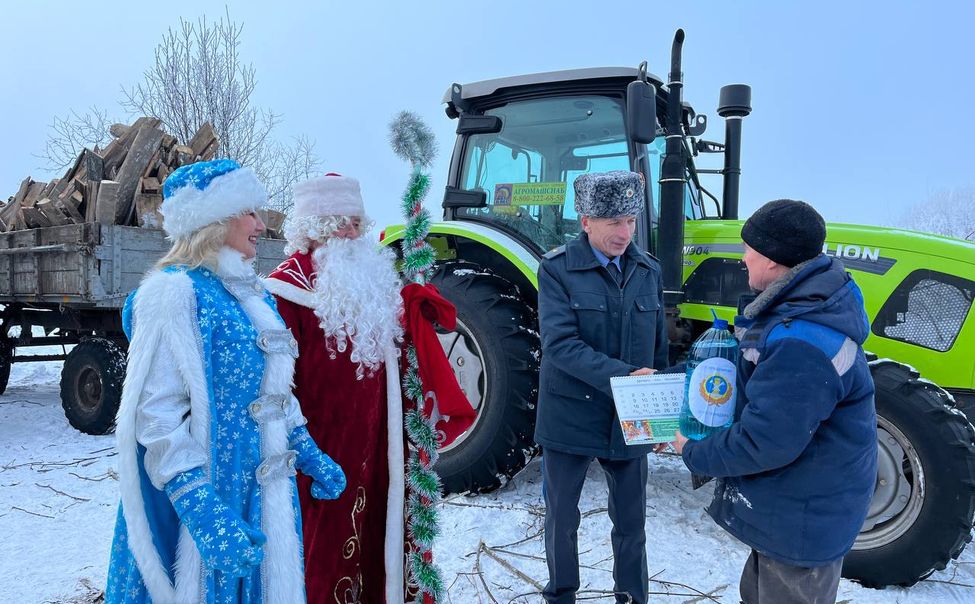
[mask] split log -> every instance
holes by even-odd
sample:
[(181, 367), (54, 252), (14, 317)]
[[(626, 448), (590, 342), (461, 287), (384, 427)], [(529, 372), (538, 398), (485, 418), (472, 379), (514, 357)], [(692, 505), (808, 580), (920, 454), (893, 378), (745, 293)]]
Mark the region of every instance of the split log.
[(21, 214), (28, 229), (29, 228), (39, 228), (52, 226), (53, 224), (44, 214), (35, 208), (30, 206), (25, 206), (21, 208)]
[(203, 161), (208, 161), (212, 160), (215, 156), (218, 150), (219, 146), (219, 140), (214, 139), (208, 147), (199, 155), (199, 159)]
[(122, 137), (117, 138), (112, 141), (106, 149), (102, 156), (104, 160), (104, 177), (117, 175), (139, 131), (144, 128), (157, 128), (162, 122), (155, 118), (141, 117), (134, 122)]
[(17, 223), (17, 218), (20, 212), (21, 206), (21, 202), (15, 198), (0, 211), (0, 219), (6, 226), (4, 230), (7, 231), (15, 230)]
[(112, 136), (116, 138), (120, 138), (125, 136), (131, 128), (129, 125), (117, 123), (110, 126), (109, 131)]
[(140, 227), (161, 229), (163, 225), (163, 216), (159, 211), (163, 198), (161, 194), (137, 194), (135, 198), (137, 220)]
[(67, 203), (58, 199), (55, 203), (56, 208), (70, 218), (71, 222), (78, 224), (86, 222), (85, 216), (71, 203)]
[(134, 197), (140, 178), (143, 174), (152, 156), (158, 149), (164, 133), (155, 127), (144, 127), (139, 129), (131, 145), (124, 161), (119, 169), (115, 179), (119, 184), (116, 195), (117, 199), (114, 205), (115, 215), (114, 224), (126, 224), (132, 210)]
[(97, 197), (94, 204), (94, 218), (96, 222), (109, 225), (115, 224), (117, 213), (118, 194), (120, 187), (120, 183), (108, 180), (102, 180), (98, 187)]
[(172, 173), (172, 169), (165, 164), (161, 164), (158, 170), (156, 178), (160, 184), (160, 188), (165, 182), (166, 178)]
[(140, 180), (140, 189), (142, 193), (156, 194), (161, 193), (161, 185), (159, 179), (155, 177), (146, 177)]
[(58, 210), (54, 202), (50, 199), (42, 199), (35, 204), (35, 209), (43, 214), (50, 222), (53, 226), (61, 226), (73, 223), (63, 213)]
[(195, 153), (191, 147), (184, 145), (177, 145), (173, 147), (174, 161), (169, 163), (174, 166), (182, 166), (195, 162)]
[(99, 191), (100, 183), (102, 181), (89, 181), (86, 185), (86, 201), (84, 210), (85, 222), (96, 222), (96, 213), (95, 213)]
[(18, 191), (15, 195), (12, 202), (16, 202), (21, 205), (23, 201), (26, 196), (28, 190), (33, 181), (30, 177), (26, 177), (22, 182)]
[(46, 188), (46, 183), (40, 182), (32, 182), (22, 202), (21, 203), (22, 207), (32, 207), (40, 198), (40, 194)]
[(202, 155), (204, 152), (217, 138), (211, 124), (208, 122), (202, 125), (196, 132), (191, 140), (187, 145), (191, 148), (193, 156)]
[(271, 209), (261, 209), (258, 213), (265, 224), (269, 235), (275, 237), (279, 235), (283, 226), (286, 216), (284, 213)]

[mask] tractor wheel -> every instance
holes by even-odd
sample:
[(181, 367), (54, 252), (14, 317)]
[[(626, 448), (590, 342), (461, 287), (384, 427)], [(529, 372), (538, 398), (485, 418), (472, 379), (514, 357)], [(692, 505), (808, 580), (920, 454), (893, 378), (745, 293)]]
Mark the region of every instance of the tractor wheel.
[(920, 375), (908, 367), (890, 360), (880, 360), (870, 363), (875, 384), (878, 421), (878, 481), (867, 519), (851, 551), (844, 560), (843, 576), (873, 588), (891, 585), (910, 586), (956, 559), (971, 539), (975, 509), (975, 430), (962, 413), (950, 407), (950, 398), (941, 388), (918, 379)]
[(126, 366), (126, 356), (123, 348), (108, 339), (94, 338), (78, 343), (66, 357), (61, 376), (61, 397), (63, 409), (70, 424), (81, 432), (94, 435), (106, 434), (114, 429), (116, 415), (120, 402)]
[(10, 339), (4, 335), (0, 337), (0, 396), (4, 393), (8, 384), (14, 352), (14, 347)]
[(536, 313), (519, 296), (515, 285), (477, 265), (465, 262), (449, 262), (439, 266), (432, 280), (443, 296), (456, 306), (458, 319), (456, 331), (439, 334), (441, 342), (461, 386), (477, 413), (474, 424), (453, 442), (439, 451), (440, 457), (435, 467), (447, 493), (492, 491), (502, 485), (501, 477), (509, 478), (525, 466), (538, 451), (533, 441), (540, 347)]

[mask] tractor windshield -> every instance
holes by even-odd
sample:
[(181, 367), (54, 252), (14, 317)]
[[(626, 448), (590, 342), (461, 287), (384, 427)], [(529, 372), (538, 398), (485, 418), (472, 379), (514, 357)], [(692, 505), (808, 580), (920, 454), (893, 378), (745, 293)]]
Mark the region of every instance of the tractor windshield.
[(546, 98), (513, 102), (484, 112), (502, 118), (502, 130), (498, 133), (471, 135), (466, 142), (461, 174), (461, 186), (468, 190), (483, 190), (487, 196), (487, 206), (483, 208), (463, 208), (458, 210), (458, 217), (487, 220), (532, 241), (544, 252), (566, 243), (580, 232), (579, 218), (574, 209), (573, 181), (580, 173), (630, 169), (630, 154), (624, 127), (622, 98), (594, 95), (578, 95)]
[[(556, 248), (575, 237), (581, 230), (579, 219), (574, 209), (573, 180), (583, 173), (631, 169), (631, 150), (625, 134), (623, 99), (605, 95), (571, 95), (510, 102), (502, 106), (484, 111), (484, 115), (499, 116), (502, 121), (502, 130), (497, 133), (470, 135), (465, 142), (459, 184), (463, 189), (486, 192), (487, 206), (482, 208), (458, 208), (456, 217), (487, 221), (532, 242), (543, 252)], [(650, 233), (657, 231), (659, 172), (664, 150), (664, 137), (658, 137), (651, 145), (639, 147), (641, 152), (645, 149), (649, 173), (645, 175), (650, 185)], [(688, 219), (705, 218), (699, 191), (689, 179), (685, 196), (685, 212)]]

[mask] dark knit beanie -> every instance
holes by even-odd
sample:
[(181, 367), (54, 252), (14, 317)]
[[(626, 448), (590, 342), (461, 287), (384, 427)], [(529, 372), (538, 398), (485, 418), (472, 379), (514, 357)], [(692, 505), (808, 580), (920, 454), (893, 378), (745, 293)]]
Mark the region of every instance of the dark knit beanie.
[(821, 254), (826, 235), (825, 222), (821, 215), (810, 205), (801, 201), (786, 199), (779, 199), (765, 204), (749, 217), (743, 226), (741, 233), (743, 241), (756, 251), (773, 261), (784, 266), (791, 267)]

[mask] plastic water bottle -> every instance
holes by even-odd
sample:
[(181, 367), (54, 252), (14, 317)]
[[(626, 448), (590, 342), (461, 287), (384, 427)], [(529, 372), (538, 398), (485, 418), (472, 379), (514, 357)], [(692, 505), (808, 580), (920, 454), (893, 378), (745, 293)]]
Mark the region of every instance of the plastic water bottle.
[(699, 440), (727, 428), (733, 423), (737, 391), (737, 363), (739, 351), (737, 340), (728, 329), (728, 322), (715, 316), (713, 325), (700, 336), (692, 345), (686, 364), (685, 396), (679, 420), (679, 427), (682, 434), (690, 439)]

